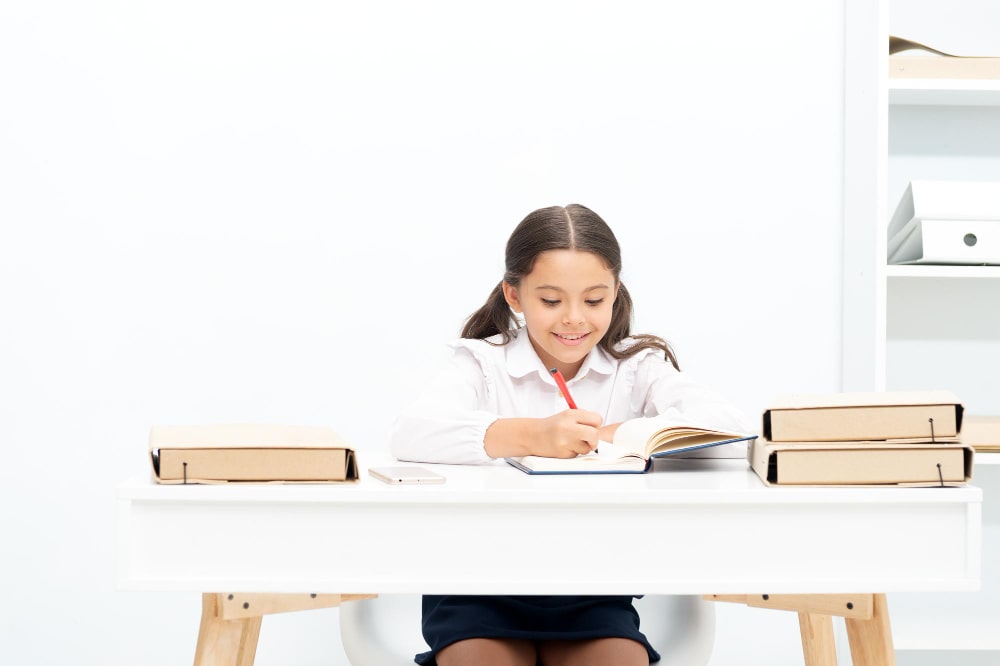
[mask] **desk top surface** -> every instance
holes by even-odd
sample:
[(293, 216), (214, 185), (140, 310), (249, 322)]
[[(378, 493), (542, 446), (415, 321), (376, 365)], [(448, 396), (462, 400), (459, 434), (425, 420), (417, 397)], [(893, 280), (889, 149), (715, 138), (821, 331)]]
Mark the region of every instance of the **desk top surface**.
[(505, 464), (481, 466), (423, 465), (447, 476), (442, 485), (389, 485), (363, 474), (358, 484), (309, 484), (158, 485), (148, 477), (118, 486), (119, 530), (118, 565), (120, 585), (129, 589), (222, 590), (273, 592), (552, 594), (816, 592), (977, 589), (980, 575), (982, 490), (972, 486), (953, 488), (776, 488), (764, 486), (742, 459), (660, 460), (652, 473), (640, 475), (529, 476)]
[[(654, 461), (654, 470), (645, 474), (529, 475), (501, 461), (481, 466), (417, 464), (446, 476), (445, 484), (388, 484), (370, 477), (363, 466), (359, 482), (312, 484), (277, 484), (257, 483), (161, 485), (149, 478), (133, 479), (118, 486), (118, 498), (133, 500), (224, 502), (391, 502), (400, 501), (428, 503), (496, 503), (575, 502), (585, 504), (664, 502), (759, 503), (874, 503), (981, 502), (982, 490), (974, 486), (931, 488), (806, 486), (766, 487), (742, 459), (662, 459)], [(416, 464), (380, 460), (372, 465), (412, 465)]]

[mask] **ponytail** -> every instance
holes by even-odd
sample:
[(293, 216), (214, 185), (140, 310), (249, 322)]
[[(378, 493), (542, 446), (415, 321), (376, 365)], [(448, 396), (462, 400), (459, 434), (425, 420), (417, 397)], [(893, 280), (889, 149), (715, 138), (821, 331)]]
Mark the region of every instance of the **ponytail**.
[[(666, 360), (670, 362), (676, 369), (680, 370), (675, 354), (667, 341), (655, 335), (645, 334), (630, 335), (633, 306), (633, 302), (629, 293), (624, 284), (619, 282), (617, 297), (613, 306), (611, 322), (607, 332), (598, 345), (611, 356), (618, 359), (629, 357), (643, 349), (652, 348), (662, 351)], [(623, 349), (618, 349), (618, 344), (629, 337), (631, 344)]]
[(498, 334), (502, 335), (501, 345), (506, 344), (512, 339), (511, 328), (517, 328), (517, 323), (503, 293), (503, 283), (499, 282), (490, 294), (485, 304), (481, 307), (467, 319), (461, 332), (461, 337), (469, 339), (485, 339)]

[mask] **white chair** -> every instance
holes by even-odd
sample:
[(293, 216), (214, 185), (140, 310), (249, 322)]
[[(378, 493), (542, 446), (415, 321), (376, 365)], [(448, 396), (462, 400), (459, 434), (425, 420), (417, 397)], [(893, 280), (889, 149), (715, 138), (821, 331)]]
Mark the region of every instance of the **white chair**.
[[(412, 666), (414, 654), (428, 649), (420, 632), (421, 596), (414, 594), (400, 595), (381, 595), (373, 599), (345, 602), (339, 609), (341, 638), (351, 666)], [(711, 654), (715, 630), (715, 604), (698, 596), (680, 595), (647, 595), (634, 601), (641, 620), (640, 628), (661, 655), (660, 666), (705, 666)]]

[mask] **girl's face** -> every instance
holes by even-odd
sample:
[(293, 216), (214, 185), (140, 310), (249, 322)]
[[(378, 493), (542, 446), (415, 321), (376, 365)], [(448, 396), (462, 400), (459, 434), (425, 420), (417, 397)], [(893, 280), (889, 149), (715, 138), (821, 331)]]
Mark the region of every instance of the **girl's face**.
[(611, 321), (612, 306), (617, 295), (617, 283), (612, 272), (598, 255), (588, 252), (572, 250), (550, 250), (542, 253), (537, 257), (531, 272), (523, 277), (516, 288), (504, 282), (503, 287), (507, 302), (514, 311), (523, 314), (527, 332), (534, 349), (546, 368), (558, 368), (567, 380), (574, 377), (588, 354), (607, 332)]

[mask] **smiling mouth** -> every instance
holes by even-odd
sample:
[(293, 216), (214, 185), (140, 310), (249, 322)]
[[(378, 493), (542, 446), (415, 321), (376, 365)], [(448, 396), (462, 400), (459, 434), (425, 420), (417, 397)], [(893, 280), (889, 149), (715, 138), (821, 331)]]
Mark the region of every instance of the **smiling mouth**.
[(567, 334), (554, 333), (555, 337), (565, 344), (573, 345), (578, 344), (589, 335), (589, 333)]

